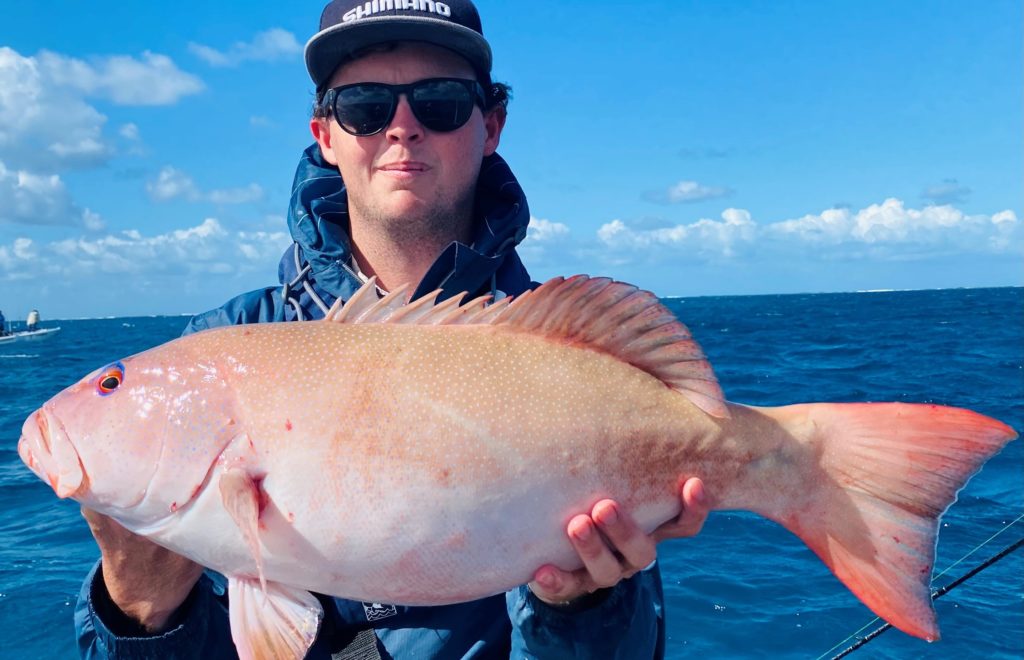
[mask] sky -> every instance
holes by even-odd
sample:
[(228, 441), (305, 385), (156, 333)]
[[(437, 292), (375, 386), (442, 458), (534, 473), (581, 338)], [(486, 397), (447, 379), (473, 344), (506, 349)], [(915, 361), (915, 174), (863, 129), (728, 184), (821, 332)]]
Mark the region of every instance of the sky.
[[(1024, 285), (1024, 142), (1022, 94), (1022, 6), (1019, 0), (949, 1), (906, 0), (559, 2), (478, 0), (485, 32), (495, 55), (494, 77), (513, 86), (513, 101), (500, 148), (528, 195), (532, 227), (520, 251), (534, 279), (585, 272), (630, 281), (663, 297)], [(313, 89), (303, 66), (302, 48), (317, 27), (322, 1), (145, 3), (0, 0), (0, 309), (14, 319), (37, 307), (45, 319), (195, 313), (214, 307), (240, 292), (277, 283), (277, 259), (289, 244), (285, 216), (295, 164), (310, 140), (308, 121)]]

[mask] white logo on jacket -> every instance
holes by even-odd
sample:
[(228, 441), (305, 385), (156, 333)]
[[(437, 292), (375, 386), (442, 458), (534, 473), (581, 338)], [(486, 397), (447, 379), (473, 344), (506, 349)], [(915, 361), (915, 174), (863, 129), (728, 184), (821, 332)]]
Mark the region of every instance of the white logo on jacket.
[(397, 606), (378, 603), (362, 603), (366, 617), (369, 622), (377, 621), (386, 618), (397, 615)]

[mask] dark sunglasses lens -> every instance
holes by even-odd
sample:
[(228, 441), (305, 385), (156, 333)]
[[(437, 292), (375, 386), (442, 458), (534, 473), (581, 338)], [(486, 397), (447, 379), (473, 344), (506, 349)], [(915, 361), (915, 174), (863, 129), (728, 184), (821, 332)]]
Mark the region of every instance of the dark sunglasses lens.
[(429, 130), (440, 132), (454, 131), (464, 125), (471, 117), (474, 105), (473, 96), (464, 84), (454, 81), (439, 80), (425, 82), (414, 86), (410, 100), (410, 104), (418, 120)]
[(344, 130), (355, 135), (369, 135), (380, 131), (390, 122), (393, 113), (395, 98), (390, 89), (380, 85), (365, 84), (347, 87), (338, 91), (334, 105), (335, 119)]

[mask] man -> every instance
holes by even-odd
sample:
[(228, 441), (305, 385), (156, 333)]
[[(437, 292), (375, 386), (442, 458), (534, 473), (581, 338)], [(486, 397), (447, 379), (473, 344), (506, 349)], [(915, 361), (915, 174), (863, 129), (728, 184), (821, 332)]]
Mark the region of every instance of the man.
[[(462, 292), (518, 295), (533, 285), (514, 250), (530, 220), (525, 198), (506, 163), (495, 153), (506, 118), (507, 89), (490, 81), (491, 55), (475, 8), (468, 0), (359, 3), (335, 0), (322, 13), (319, 33), (306, 46), (306, 64), (317, 90), (317, 107), (309, 126), (316, 142), (302, 154), (294, 184), (288, 219), (294, 242), (280, 264), (281, 286), (250, 292), (192, 320), (186, 332), (227, 324), (318, 319), (337, 298), (347, 299), (372, 275), (383, 291), (407, 282), (418, 283), (413, 298), (440, 288), (445, 298)], [(649, 658), (661, 655), (664, 635), (660, 578), (654, 560), (657, 540), (697, 533), (706, 515), (700, 481), (691, 478), (682, 488), (683, 515), (647, 537), (615, 502), (604, 500), (571, 520), (566, 531), (585, 568), (572, 572), (541, 566), (530, 585), (474, 602), (440, 607), (406, 607), (322, 597), (326, 617), (309, 657), (444, 657), (552, 657)], [(194, 563), (129, 533), (109, 519), (85, 511), (103, 557), (85, 582), (76, 612), (80, 649), (88, 657), (232, 657), (223, 583)]]

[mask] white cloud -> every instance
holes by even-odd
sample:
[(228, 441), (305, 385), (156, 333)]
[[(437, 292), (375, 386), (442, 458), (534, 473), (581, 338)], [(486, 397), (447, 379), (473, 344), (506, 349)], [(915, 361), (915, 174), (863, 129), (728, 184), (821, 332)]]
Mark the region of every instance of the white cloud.
[(167, 105), (203, 90), (200, 79), (181, 71), (167, 56), (146, 52), (139, 59), (123, 55), (92, 58), (86, 61), (47, 51), (27, 57), (8, 47), (0, 47), (0, 159), (19, 169), (59, 171), (69, 168), (102, 164), (114, 153), (114, 148), (102, 134), (107, 118), (86, 100), (92, 98), (104, 100), (120, 105)]
[(620, 262), (637, 257), (648, 259), (668, 255), (690, 259), (729, 259), (742, 254), (779, 258), (794, 257), (802, 259), (863, 258), (883, 259), (925, 258), (942, 254), (1003, 254), (1024, 249), (1024, 231), (1016, 214), (1009, 209), (992, 215), (970, 215), (949, 205), (909, 209), (900, 199), (891, 198), (856, 211), (842, 208), (762, 225), (755, 222), (747, 210), (728, 209), (722, 213), (722, 221), (702, 219), (692, 223), (644, 230), (621, 220), (610, 221), (598, 230), (597, 237), (606, 249), (605, 257)]
[(169, 57), (144, 50), (140, 59), (125, 55), (118, 55), (92, 58), (89, 62), (42, 50), (37, 57), (40, 69), (45, 79), (64, 89), (79, 90), (83, 95), (110, 100), (119, 105), (140, 106), (171, 105), (183, 97), (200, 92), (205, 87), (197, 77), (180, 70)]
[(292, 33), (279, 28), (273, 28), (256, 34), (250, 42), (237, 42), (224, 52), (206, 45), (195, 43), (188, 44), (189, 51), (213, 67), (234, 67), (248, 61), (275, 61), (289, 58), (300, 54), (303, 48)]
[(547, 243), (563, 239), (569, 235), (570, 231), (569, 227), (564, 224), (539, 218), (531, 217), (528, 230), (526, 241), (531, 242)]
[(707, 186), (694, 181), (684, 180), (670, 187), (666, 191), (648, 192), (644, 196), (647, 200), (664, 204), (672, 204), (696, 202), (728, 196), (731, 192), (728, 188)]
[(107, 119), (72, 90), (56, 88), (54, 81), (47, 77), (34, 57), (24, 58), (10, 48), (0, 47), (0, 158), (17, 167), (45, 166), (52, 169), (54, 165), (74, 166), (95, 164), (104, 161), (113, 151), (102, 142), (102, 129)]
[(189, 175), (168, 165), (162, 169), (155, 180), (146, 183), (146, 190), (152, 199), (161, 202), (179, 198), (194, 202), (207, 201), (217, 204), (227, 205), (248, 203), (260, 200), (263, 196), (263, 189), (256, 184), (250, 184), (245, 187), (214, 190), (207, 192), (202, 192)]
[(280, 257), (283, 249), (291, 243), (291, 238), (286, 232), (278, 231), (271, 232), (261, 231), (253, 232), (237, 232), (237, 249), (251, 262), (256, 264), (273, 263)]
[(37, 254), (33, 240), (26, 238), (16, 238), (10, 246), (0, 245), (0, 281), (6, 280), (8, 281), (31, 280), (35, 275), (29, 270), (37, 260)]
[(851, 232), (852, 222), (852, 214), (849, 208), (836, 208), (826, 210), (819, 214), (809, 214), (800, 218), (787, 220), (775, 223), (770, 230), (778, 234), (789, 234), (794, 235), (806, 243), (817, 243), (838, 244), (844, 241)]
[(224, 54), (211, 47), (196, 43), (190, 42), (188, 46), (189, 50), (195, 55), (212, 66), (221, 66), (219, 67), (229, 66), (229, 58)]
[(73, 203), (64, 183), (57, 174), (41, 175), (22, 170), (10, 170), (0, 160), (0, 224), (45, 225), (83, 225), (90, 229), (102, 228), (102, 220), (99, 215), (87, 209), (80, 209)]
[(200, 199), (200, 194), (193, 180), (187, 174), (167, 165), (160, 171), (156, 180), (147, 182), (146, 189), (151, 198), (157, 201), (166, 201), (177, 198), (183, 198), (193, 201)]
[(879, 204), (873, 204), (855, 213), (848, 209), (834, 209), (768, 225), (764, 230), (767, 235), (787, 240), (796, 239), (804, 245), (863, 245), (887, 248), (894, 246), (943, 248), (956, 251), (973, 252), (980, 248), (992, 249), (999, 245), (1009, 248), (1009, 235), (1020, 231), (1020, 225), (1014, 213), (1008, 210), (989, 216), (983, 214), (969, 215), (951, 205), (929, 206), (919, 209), (907, 208), (902, 200), (891, 198)]
[(100, 215), (88, 209), (85, 209), (82, 214), (82, 220), (84, 225), (88, 230), (97, 232), (102, 230), (106, 227), (105, 223)]
[(64, 141), (52, 143), (47, 149), (63, 161), (73, 160), (83, 162), (102, 161), (112, 154), (112, 150), (108, 145), (93, 138), (85, 138), (78, 141), (70, 142)]
[(1011, 210), (1004, 210), (1004, 211), (994, 214), (991, 219), (994, 224), (998, 226), (1012, 225), (1018, 222), (1018, 219), (1015, 213)]
[(137, 141), (141, 139), (139, 129), (137, 125), (133, 123), (126, 123), (121, 126), (119, 130), (119, 135), (129, 141)]
[(0, 281), (32, 276), (88, 277), (106, 275), (133, 275), (144, 276), (194, 274), (228, 274), (266, 268), (275, 261), (291, 240), (286, 232), (232, 232), (223, 227), (216, 219), (208, 218), (196, 226), (147, 237), (135, 229), (93, 238), (78, 237), (42, 244), (26, 238), (18, 238), (8, 245), (0, 245)]
[(730, 208), (722, 212), (722, 220), (701, 219), (693, 223), (646, 230), (636, 229), (619, 220), (615, 220), (601, 227), (597, 233), (598, 239), (608, 248), (630, 250), (641, 250), (670, 248), (674, 250), (683, 250), (691, 254), (712, 254), (728, 257), (734, 256), (738, 247), (752, 242), (757, 232), (757, 227), (747, 210)]
[(944, 204), (963, 203), (972, 191), (969, 187), (961, 185), (956, 179), (946, 179), (940, 184), (928, 186), (922, 193), (922, 197), (938, 204)]
[(30, 259), (35, 257), (36, 255), (32, 239), (20, 238), (14, 241), (12, 249), (13, 257), (21, 259)]
[(566, 257), (564, 249), (570, 242), (570, 228), (564, 224), (531, 216), (526, 237), (519, 246), (518, 250), (522, 258), (533, 265), (551, 264)]

